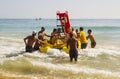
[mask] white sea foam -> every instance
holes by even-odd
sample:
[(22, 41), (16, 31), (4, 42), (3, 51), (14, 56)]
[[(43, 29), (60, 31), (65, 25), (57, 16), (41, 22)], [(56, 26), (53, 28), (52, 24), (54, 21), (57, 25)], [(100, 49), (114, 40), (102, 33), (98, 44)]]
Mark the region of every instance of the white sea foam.
[[(0, 37), (0, 44), (1, 42), (0, 49), (1, 49), (0, 52), (0, 58), (2, 58), (0, 63), (4, 62), (4, 60), (16, 60), (16, 59), (21, 57), (26, 58), (34, 65), (43, 66), (52, 70), (69, 70), (75, 73), (84, 72), (84, 73), (93, 74), (97, 73), (100, 74), (111, 75), (120, 77), (120, 72), (116, 71), (112, 72), (112, 70), (108, 69), (110, 70), (104, 70), (104, 69), (102, 70), (91, 68), (83, 66), (79, 67), (78, 66), (77, 64), (70, 64), (66, 63), (62, 64), (57, 64), (53, 63), (53, 59), (57, 58), (64, 57), (68, 58), (69, 56), (70, 55), (58, 49), (50, 48), (47, 50), (47, 53), (41, 53), (40, 51), (36, 51), (32, 53), (30, 53), (18, 54), (25, 50), (24, 47), (25, 46), (23, 40), (18, 39), (8, 38)], [(97, 56), (102, 54), (106, 54), (114, 56), (119, 56), (120, 54), (120, 49), (115, 47), (116, 46), (110, 46), (106, 47), (106, 46), (99, 45), (99, 46), (93, 49), (94, 48), (89, 48), (89, 47), (86, 49), (80, 50), (82, 49), (78, 50), (79, 52), (79, 57), (82, 57), (80, 56), (85, 55), (89, 57), (97, 57)], [(6, 59), (6, 55), (10, 55), (12, 57), (7, 57)], [(117, 61), (119, 60), (114, 58), (115, 61)], [(37, 77), (33, 77), (31, 78), (35, 78)], [(112, 60), (114, 59), (112, 58), (111, 58)], [(58, 60), (60, 61), (59, 58)], [(100, 62), (102, 61), (97, 61)], [(16, 55), (17, 54), (19, 55)]]
[(73, 65), (67, 64), (54, 64), (50, 63), (38, 62), (40, 63), (33, 61), (33, 63), (32, 61), (33, 65), (43, 66), (48, 68), (52, 70), (69, 70), (75, 73), (84, 72), (84, 73), (93, 74), (97, 74), (95, 73), (100, 74), (109, 75), (116, 76), (120, 77), (120, 72), (113, 72), (105, 70), (101, 70), (95, 69), (84, 67), (78, 67), (75, 63), (74, 65), (72, 64)]
[(79, 54), (83, 54), (91, 57), (95, 57), (101, 54), (105, 54), (114, 55), (120, 55), (120, 51), (118, 50), (110, 49), (96, 48), (92, 49), (94, 48), (87, 48), (89, 49), (78, 50), (79, 52)]
[(0, 55), (9, 54), (13, 54), (18, 53), (22, 50), (23, 50), (24, 43), (23, 43), (21, 39), (11, 38), (13, 37), (6, 37), (8, 38), (4, 37), (0, 37), (0, 45), (1, 43), (0, 48)]
[(67, 56), (69, 55), (64, 52), (58, 49), (49, 48), (47, 52), (48, 55), (61, 56)]

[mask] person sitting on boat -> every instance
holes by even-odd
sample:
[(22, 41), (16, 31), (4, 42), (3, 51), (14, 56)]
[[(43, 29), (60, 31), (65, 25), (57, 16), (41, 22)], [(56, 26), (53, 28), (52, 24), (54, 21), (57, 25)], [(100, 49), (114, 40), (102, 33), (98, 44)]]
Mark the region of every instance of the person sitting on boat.
[(75, 62), (76, 60), (77, 62), (78, 53), (78, 49), (77, 51), (78, 45), (78, 44), (77, 40), (73, 37), (73, 33), (71, 33), (70, 32), (69, 37), (67, 41), (67, 49), (69, 45), (70, 48), (69, 53), (71, 63), (74, 57)]
[(94, 48), (96, 46), (96, 42), (93, 35), (92, 34), (92, 30), (90, 29), (89, 28), (88, 33), (87, 39), (90, 39), (91, 43), (91, 48)]
[(50, 37), (50, 35), (47, 35), (45, 31), (45, 28), (43, 27), (41, 27), (41, 31), (38, 32), (38, 39), (39, 39), (43, 41), (44, 40), (44, 36)]
[(57, 29), (53, 29), (53, 32), (51, 34), (50, 43), (54, 45), (56, 41), (57, 33)]
[(55, 38), (61, 39), (62, 35), (61, 37), (61, 29), (59, 27), (57, 30), (57, 37)]
[(56, 42), (59, 41), (59, 44), (63, 44), (64, 41), (65, 43), (65, 36), (62, 36), (61, 33), (61, 28), (59, 28), (58, 27), (57, 31), (56, 35), (57, 33), (56, 38)]
[(80, 27), (80, 39), (81, 45), (81, 49), (85, 49), (87, 46), (87, 40), (83, 27)]

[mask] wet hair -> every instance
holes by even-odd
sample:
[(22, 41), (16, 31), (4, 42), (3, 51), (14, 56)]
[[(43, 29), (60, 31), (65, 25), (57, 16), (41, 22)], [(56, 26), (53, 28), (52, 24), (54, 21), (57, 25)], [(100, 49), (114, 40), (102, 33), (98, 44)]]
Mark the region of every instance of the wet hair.
[(80, 30), (83, 31), (83, 27), (80, 27)]
[(74, 28), (72, 26), (72, 31), (74, 31)]
[(43, 30), (45, 30), (45, 28), (43, 27), (40, 28)]
[(78, 29), (76, 29), (76, 32), (78, 32)]
[(73, 33), (71, 33), (69, 35), (71, 39), (73, 37)]
[(92, 30), (90, 29), (88, 29), (88, 32), (92, 32)]
[(53, 31), (54, 32), (58, 30), (54, 28)]
[(61, 28), (59, 28), (57, 29), (59, 33), (61, 32)]

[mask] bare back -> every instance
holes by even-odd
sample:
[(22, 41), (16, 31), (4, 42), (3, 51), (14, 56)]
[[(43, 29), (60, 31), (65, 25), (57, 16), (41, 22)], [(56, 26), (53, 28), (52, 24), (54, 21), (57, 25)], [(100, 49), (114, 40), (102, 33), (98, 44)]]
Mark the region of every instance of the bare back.
[(37, 38), (33, 36), (29, 36), (24, 39), (25, 41), (27, 46), (34, 46), (32, 45), (36, 42)]
[(77, 44), (78, 46), (77, 41), (75, 38), (69, 38), (67, 42), (67, 45), (71, 46), (70, 47), (70, 49), (77, 49)]
[(94, 35), (92, 35), (87, 36), (89, 37), (91, 42), (95, 42), (95, 40), (93, 36)]

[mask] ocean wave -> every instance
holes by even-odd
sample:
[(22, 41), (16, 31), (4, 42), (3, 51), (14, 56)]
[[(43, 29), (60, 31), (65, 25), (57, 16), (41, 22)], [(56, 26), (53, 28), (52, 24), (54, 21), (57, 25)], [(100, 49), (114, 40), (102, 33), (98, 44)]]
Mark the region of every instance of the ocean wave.
[[(90, 77), (94, 78), (95, 75), (99, 75), (95, 77), (97, 78), (99, 76), (103, 77), (105, 79), (107, 78), (108, 79), (107, 77), (110, 77), (114, 79), (114, 78), (118, 79), (120, 78), (120, 74), (119, 70), (114, 71), (110, 69), (114, 68), (113, 67), (113, 66), (108, 69), (107, 68), (109, 67), (105, 67), (104, 69), (105, 63), (103, 67), (102, 64), (103, 66), (103, 61), (99, 61), (95, 62), (97, 59), (92, 60), (92, 58), (90, 63), (90, 59), (85, 60), (84, 58), (84, 60), (80, 60), (76, 63), (70, 63), (68, 58), (66, 63), (66, 59), (63, 58), (61, 59), (57, 57), (51, 58), (50, 59), (48, 55), (44, 56), (45, 55), (46, 54), (40, 54), (40, 55), (44, 55), (42, 56), (44, 57), (39, 56), (39, 55), (36, 51), (34, 54), (31, 54), (27, 53), (22, 56), (14, 57), (4, 60), (2, 61), (4, 62), (0, 63), (0, 66), (2, 70), (7, 70), (7, 71), (19, 73), (29, 75), (29, 74), (32, 75), (36, 74), (36, 75), (40, 74), (39, 75), (55, 76), (59, 75), (58, 78), (59, 76), (64, 77), (62, 76), (69, 77), (67, 76), (72, 77), (74, 76), (72, 75), (76, 75), (79, 79), (79, 77), (83, 76), (83, 78), (88, 79), (84, 76), (88, 76), (88, 78)], [(97, 68), (95, 64), (101, 65), (100, 67), (102, 68)], [(61, 62), (60, 62), (56, 60), (61, 60)], [(93, 67), (91, 65), (92, 63)], [(83, 64), (86, 63), (88, 64)], [(113, 64), (112, 62), (111, 65)], [(62, 79), (61, 77), (60, 79)], [(97, 63), (98, 62), (100, 63)]]

